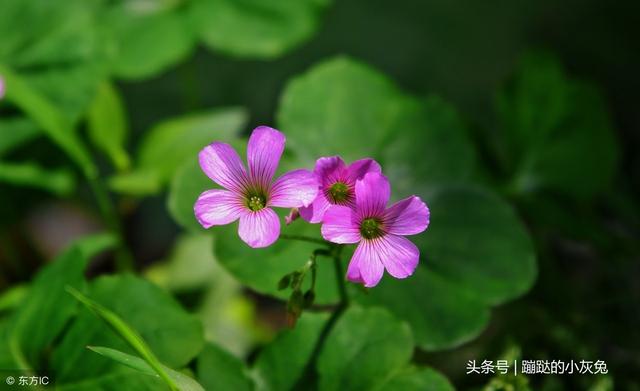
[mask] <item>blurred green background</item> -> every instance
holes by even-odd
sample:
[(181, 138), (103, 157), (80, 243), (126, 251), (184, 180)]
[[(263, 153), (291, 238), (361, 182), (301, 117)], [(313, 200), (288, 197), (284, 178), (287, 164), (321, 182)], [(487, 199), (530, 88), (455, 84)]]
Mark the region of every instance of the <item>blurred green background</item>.
[[(198, 228), (190, 213), (194, 195), (211, 186), (195, 166), (194, 154), (206, 143), (220, 138), (242, 149), (243, 139), (257, 124), (273, 125), (288, 134), (288, 149), (282, 166), (311, 168), (316, 156), (339, 153), (349, 160), (372, 155), (391, 177), (396, 199), (417, 192), (432, 207), (432, 225), (419, 241), (425, 269), (406, 283), (386, 281), (377, 292), (356, 300), (364, 306), (383, 306), (411, 325), (415, 341), (411, 363), (437, 368), (457, 389), (514, 390), (640, 390), (640, 240), (640, 114), (639, 2), (576, 1), (274, 0), (0, 0), (0, 75), (6, 83), (6, 96), (0, 102), (0, 298), (1, 330), (10, 337), (18, 309), (30, 297), (29, 281), (77, 238), (109, 229), (124, 244), (93, 259), (85, 273), (91, 280), (133, 265), (135, 272), (169, 292), (203, 323), (204, 339), (222, 346), (254, 369), (264, 360), (264, 348), (284, 326), (284, 304), (273, 298), (278, 278), (305, 261), (291, 257), (309, 249), (255, 256), (247, 253), (229, 229), (209, 235)], [(607, 376), (519, 376), (465, 375), (467, 360), (519, 359), (605, 360), (610, 372)], [(65, 355), (34, 353), (34, 370), (71, 380), (95, 376), (96, 368), (71, 375), (56, 365)], [(95, 282), (94, 299), (139, 283), (124, 280)], [(325, 284), (318, 303), (334, 303), (336, 286)], [(169, 366), (182, 367), (195, 355), (184, 354)], [(288, 389), (292, 384), (266, 381), (271, 389)], [(405, 288), (409, 301), (389, 293)], [(42, 346), (58, 346), (60, 336)]]

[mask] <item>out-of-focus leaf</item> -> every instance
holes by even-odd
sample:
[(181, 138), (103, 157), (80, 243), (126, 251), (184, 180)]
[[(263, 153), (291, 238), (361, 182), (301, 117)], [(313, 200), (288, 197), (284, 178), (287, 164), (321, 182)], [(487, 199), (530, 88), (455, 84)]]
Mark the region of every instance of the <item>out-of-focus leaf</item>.
[(21, 304), (10, 320), (8, 344), (11, 348), (11, 354), (22, 369), (33, 368), (40, 363), (40, 359), (45, 350), (61, 332), (67, 323), (76, 312), (77, 304), (65, 291), (65, 285), (80, 288), (84, 286), (84, 270), (93, 255), (113, 245), (115, 242), (110, 235), (95, 235), (77, 241), (67, 250), (39, 273), (35, 278), (29, 289), (29, 294)]
[(20, 186), (25, 186), (39, 188), (53, 193), (60, 196), (65, 196), (71, 194), (75, 187), (75, 178), (71, 171), (64, 169), (52, 169), (54, 170), (45, 169), (34, 163), (16, 163), (0, 162), (0, 182), (5, 182)]
[[(240, 239), (237, 232), (239, 224), (235, 223), (226, 226), (212, 227), (211, 229), (215, 235), (215, 254), (220, 263), (235, 277), (242, 283), (259, 292), (283, 299), (287, 298), (290, 292), (278, 290), (278, 283), (284, 275), (301, 268), (307, 261), (315, 249), (325, 248), (323, 244), (281, 239), (269, 247), (256, 249), (250, 247)], [(334, 271), (330, 257), (318, 256), (316, 295), (316, 303), (323, 304), (336, 302), (338, 295)], [(299, 220), (286, 227), (281, 217), (281, 234), (286, 235), (303, 235), (320, 239), (319, 225), (311, 225)], [(306, 278), (303, 286), (303, 290), (310, 288), (310, 278)]]
[(130, 162), (124, 146), (129, 132), (128, 122), (123, 102), (116, 88), (112, 83), (104, 82), (99, 86), (97, 94), (89, 109), (88, 116), (88, 133), (92, 142), (96, 147), (101, 149), (110, 157), (117, 169), (121, 171), (128, 169)]
[[(203, 344), (202, 326), (195, 317), (185, 312), (175, 300), (165, 292), (147, 281), (128, 275), (100, 277), (90, 284), (87, 296), (118, 316), (139, 334), (162, 363), (173, 368), (181, 368), (198, 354)], [(89, 345), (107, 346), (131, 354), (135, 354), (133, 350), (104, 323), (88, 310), (82, 310), (77, 316), (52, 355), (51, 366), (57, 381), (66, 384), (88, 379), (116, 370), (117, 366), (82, 348)]]
[(588, 84), (568, 78), (557, 60), (549, 55), (539, 53), (526, 56), (519, 72), (513, 81), (498, 95), (497, 106), (504, 127), (502, 135), (507, 149), (503, 154), (512, 177), (512, 185), (515, 191), (529, 191), (541, 188), (556, 190), (577, 197), (588, 198), (604, 190), (611, 181), (616, 169), (619, 151), (605, 103), (596, 89)]
[(11, 287), (0, 295), (0, 312), (16, 309), (20, 304), (26, 296), (29, 291), (28, 285), (24, 284), (19, 284)]
[(278, 124), (287, 135), (291, 147), (305, 165), (311, 164), (320, 156), (340, 155), (348, 161), (369, 157), (377, 159), (391, 178), (395, 189), (406, 189), (409, 184), (417, 181), (430, 183), (458, 181), (467, 179), (475, 168), (475, 154), (462, 121), (450, 106), (438, 98), (432, 96), (424, 102), (402, 92), (385, 76), (363, 64), (347, 58), (340, 57), (321, 63), (289, 83), (284, 92), (278, 114)]
[(426, 368), (408, 367), (392, 376), (379, 390), (382, 391), (393, 391), (397, 390), (410, 391), (453, 391), (455, 390), (447, 378), (438, 372), (430, 368)]
[[(91, 346), (87, 348), (99, 354), (138, 371), (149, 375), (159, 377), (155, 370), (144, 360), (138, 357), (133, 356), (117, 350), (105, 347)], [(160, 364), (163, 372), (167, 374), (180, 391), (204, 391), (204, 388), (195, 380), (179, 372)]]
[(361, 390), (372, 389), (383, 382), (392, 374), (407, 365), (413, 353), (413, 341), (409, 327), (393, 317), (390, 313), (382, 309), (365, 309), (357, 307), (351, 307), (340, 317), (327, 339), (318, 358), (317, 367), (320, 378), (319, 389), (323, 391), (336, 390)]
[(277, 57), (308, 39), (317, 30), (322, 12), (329, 4), (331, 0), (300, 0), (296, 1), (282, 0), (272, 0), (267, 2), (259, 0), (193, 0), (190, 12), (194, 25), (205, 44), (211, 48), (239, 57), (260, 58), (268, 59)]
[(105, 61), (106, 53), (101, 34), (98, 30), (97, 15), (101, 2), (94, 0), (70, 0), (62, 2), (53, 2), (46, 0), (5, 0), (0, 3), (0, 63), (10, 67), (33, 88), (53, 104), (70, 124), (74, 124), (80, 118), (93, 96), (98, 82), (103, 78), (106, 71)]
[[(215, 276), (215, 272), (221, 272), (220, 267), (217, 262), (211, 251), (213, 241), (213, 237), (205, 233), (199, 234), (185, 235), (178, 238), (167, 260), (156, 264), (149, 269), (147, 274), (154, 282), (163, 287), (172, 291), (187, 291), (206, 287)], [(159, 270), (157, 265), (163, 268), (161, 277), (157, 273)]]
[[(229, 142), (237, 137), (247, 120), (247, 112), (241, 108), (221, 108), (203, 113), (189, 115), (165, 121), (157, 125), (147, 133), (138, 152), (137, 167), (133, 172), (111, 178), (110, 183), (112, 188), (121, 192), (133, 194), (147, 194), (158, 190), (171, 179), (178, 169), (189, 159), (197, 159), (198, 152), (207, 145), (216, 140)], [(138, 178), (144, 179), (141, 186)]]
[(157, 172), (150, 170), (138, 170), (119, 174), (109, 178), (108, 180), (108, 184), (111, 189), (117, 192), (133, 195), (142, 196), (150, 195), (159, 192), (162, 188), (162, 184)]
[(140, 168), (158, 171), (162, 180), (168, 180), (186, 159), (196, 155), (200, 150), (213, 141), (218, 140), (230, 140), (238, 136), (247, 121), (247, 112), (241, 108), (221, 108), (198, 114), (191, 114), (180, 118), (170, 119), (159, 124), (149, 131), (142, 143), (138, 156)]
[(265, 346), (259, 355), (253, 367), (257, 384), (259, 390), (281, 390), (292, 389), (298, 380), (303, 374), (324, 325), (328, 318), (325, 314), (317, 314), (305, 312), (298, 321), (295, 328), (283, 331), (269, 344)]
[(6, 154), (12, 150), (21, 146), (38, 137), (42, 133), (35, 123), (29, 119), (20, 117), (0, 120), (0, 157)]
[(154, 377), (121, 365), (118, 369), (104, 373), (76, 382), (57, 382), (55, 389), (59, 391), (104, 391), (125, 390), (148, 391), (155, 391), (167, 389), (166, 384), (158, 377)]
[(191, 52), (195, 45), (195, 38), (187, 23), (187, 19), (181, 10), (170, 7), (136, 7), (128, 2), (122, 2), (106, 12), (104, 23), (108, 33), (112, 35), (115, 46), (115, 53), (112, 64), (114, 73), (120, 77), (130, 79), (147, 78), (156, 75), (179, 62)]
[(244, 363), (239, 359), (215, 345), (211, 344), (207, 344), (197, 359), (197, 377), (200, 383), (208, 390), (219, 390), (250, 391), (255, 388), (253, 381), (249, 376), (248, 371)]
[(242, 286), (221, 266), (213, 255), (213, 235), (206, 232), (181, 236), (177, 241), (174, 248), (166, 261), (156, 263), (145, 272), (145, 276), (160, 286), (173, 292), (184, 293), (202, 291), (202, 297), (195, 311), (203, 324), (206, 339), (239, 356), (245, 356), (251, 347), (263, 340), (266, 332), (256, 318), (256, 313), (253, 302), (243, 294)]
[(397, 280), (386, 276), (378, 286), (359, 298), (368, 304), (381, 304), (411, 325), (418, 345), (425, 350), (435, 350), (454, 347), (475, 337), (486, 327), (491, 306), (500, 304), (519, 296), (528, 290), (534, 282), (536, 274), (535, 253), (529, 236), (512, 208), (499, 198), (485, 191), (464, 187), (452, 187), (441, 189), (423, 197), (431, 209), (431, 221), (427, 231), (413, 238), (421, 252), (421, 262), (415, 274), (406, 280)]
[(92, 160), (88, 151), (74, 130), (70, 122), (42, 95), (28, 85), (23, 79), (8, 68), (4, 67), (0, 63), (0, 74), (5, 78), (7, 89), (6, 98), (16, 104), (40, 126), (46, 135), (62, 148), (82, 169), (87, 177), (94, 178), (97, 174), (97, 170)]
[(67, 291), (86, 307), (99, 317), (103, 321), (132, 348), (135, 352), (141, 356), (144, 360), (172, 390), (177, 390), (177, 386), (174, 381), (165, 371), (163, 366), (144, 340), (137, 332), (117, 315), (84, 295), (72, 287), (67, 287)]

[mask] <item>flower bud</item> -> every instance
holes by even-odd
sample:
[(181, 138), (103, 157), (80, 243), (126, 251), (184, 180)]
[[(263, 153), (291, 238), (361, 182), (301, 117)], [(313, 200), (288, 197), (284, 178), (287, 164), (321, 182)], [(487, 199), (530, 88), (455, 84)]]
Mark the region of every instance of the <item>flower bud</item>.
[(303, 299), (303, 306), (305, 309), (311, 307), (313, 304), (315, 299), (315, 295), (314, 291), (310, 290), (309, 290), (304, 294)]
[(278, 283), (278, 290), (283, 290), (290, 286), (291, 280), (291, 276), (292, 275), (288, 274), (284, 276), (283, 276)]

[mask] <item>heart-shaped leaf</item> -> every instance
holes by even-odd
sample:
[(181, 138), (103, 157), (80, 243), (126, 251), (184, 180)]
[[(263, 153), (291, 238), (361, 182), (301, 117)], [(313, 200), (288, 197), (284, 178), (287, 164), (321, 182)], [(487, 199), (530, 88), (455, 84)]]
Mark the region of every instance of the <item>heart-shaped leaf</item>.
[(326, 8), (330, 0), (272, 0), (267, 2), (259, 0), (243, 0), (239, 2), (232, 0), (193, 0), (190, 11), (192, 20), (200, 36), (206, 45), (212, 48), (238, 57), (261, 58), (267, 59), (277, 57), (308, 39), (318, 28), (321, 11)]
[(506, 149), (504, 162), (512, 176), (511, 185), (514, 191), (523, 192), (541, 188), (559, 191), (575, 197), (588, 198), (607, 188), (616, 170), (619, 151), (605, 103), (596, 88), (586, 83), (572, 79), (566, 76), (559, 62), (550, 55), (541, 53), (530, 53), (523, 59), (521, 68), (511, 83), (504, 88), (498, 97), (497, 106), (503, 126), (502, 135)]

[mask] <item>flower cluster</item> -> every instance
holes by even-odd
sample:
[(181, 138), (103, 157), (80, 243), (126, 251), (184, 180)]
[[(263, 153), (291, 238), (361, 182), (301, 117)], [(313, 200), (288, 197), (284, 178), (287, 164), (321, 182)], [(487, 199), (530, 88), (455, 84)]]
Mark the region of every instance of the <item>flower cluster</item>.
[(368, 287), (377, 286), (385, 270), (394, 278), (406, 278), (414, 272), (419, 260), (419, 249), (404, 236), (417, 234), (425, 230), (429, 223), (429, 211), (425, 203), (417, 196), (411, 196), (387, 207), (391, 192), (389, 180), (382, 174), (381, 166), (373, 159), (362, 159), (348, 165), (338, 156), (319, 158), (313, 172), (301, 169), (288, 172), (274, 181), (273, 178), (285, 146), (285, 138), (282, 132), (261, 125), (252, 132), (247, 149), (248, 170), (234, 149), (228, 144), (215, 142), (204, 148), (199, 155), (200, 165), (205, 174), (224, 189), (207, 190), (200, 195), (194, 206), (195, 216), (203, 227), (223, 225), (239, 220), (238, 232), (241, 239), (253, 248), (265, 247), (274, 243), (280, 235), (280, 220), (271, 207), (297, 208), (300, 216), (309, 223), (322, 223), (321, 232), (325, 240), (339, 244), (358, 244), (348, 268), (347, 278)]

